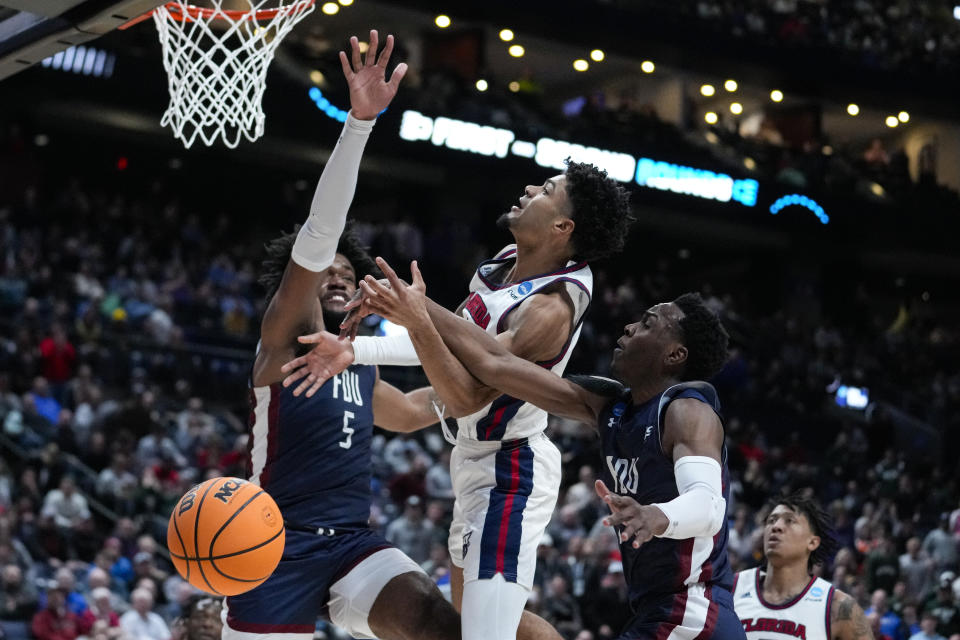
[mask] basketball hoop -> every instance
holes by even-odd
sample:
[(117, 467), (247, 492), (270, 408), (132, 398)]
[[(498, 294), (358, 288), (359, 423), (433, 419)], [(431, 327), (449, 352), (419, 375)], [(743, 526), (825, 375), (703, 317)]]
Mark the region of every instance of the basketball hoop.
[[(163, 51), (163, 63), (168, 76), (170, 103), (161, 120), (161, 126), (171, 126), (175, 136), (189, 149), (198, 136), (209, 147), (219, 139), (229, 148), (237, 148), (242, 136), (252, 142), (263, 135), (265, 118), (262, 108), (262, 99), (266, 86), (266, 74), (278, 45), (296, 24), (314, 9), (314, 0), (280, 0), (279, 6), (261, 8), (272, 0), (247, 0), (250, 10), (229, 10), (221, 6), (229, 0), (209, 0), (211, 8), (196, 7), (181, 0), (175, 0), (159, 7), (152, 12)], [(215, 31), (211, 26), (216, 22), (224, 29)], [(128, 27), (148, 17), (142, 17), (124, 26)]]

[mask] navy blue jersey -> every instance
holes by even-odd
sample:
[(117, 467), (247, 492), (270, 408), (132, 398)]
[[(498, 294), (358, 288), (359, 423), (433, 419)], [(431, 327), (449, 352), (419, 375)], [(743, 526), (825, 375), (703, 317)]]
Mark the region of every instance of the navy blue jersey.
[[(605, 464), (600, 477), (614, 493), (631, 497), (641, 504), (664, 503), (678, 497), (673, 461), (664, 454), (660, 443), (665, 414), (670, 401), (680, 398), (694, 398), (709, 405), (719, 414), (720, 409), (716, 391), (706, 382), (688, 382), (670, 388), (640, 406), (633, 406), (628, 390), (624, 390), (609, 402), (601, 412), (598, 427)], [(701, 583), (708, 587), (721, 587), (729, 591), (732, 587), (733, 577), (727, 558), (727, 528), (726, 523), (716, 536), (678, 540), (655, 537), (635, 550), (628, 541), (620, 544), (625, 576), (628, 584), (630, 600), (635, 612), (645, 598), (683, 591), (690, 585)], [(723, 497), (729, 502), (728, 472), (725, 446), (722, 463)]]
[(280, 383), (251, 389), (249, 479), (263, 488), (274, 498), (286, 522), (310, 527), (367, 526), (370, 510), (370, 447), (373, 425), (372, 399), (376, 375), (376, 367), (356, 365), (331, 378), (311, 397), (292, 395), (293, 386), (285, 388)]

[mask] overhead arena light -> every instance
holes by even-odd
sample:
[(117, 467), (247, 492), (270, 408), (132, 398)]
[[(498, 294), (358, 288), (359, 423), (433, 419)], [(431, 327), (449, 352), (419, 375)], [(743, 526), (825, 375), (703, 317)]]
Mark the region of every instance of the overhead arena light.
[(499, 36), (502, 41), (508, 42), (513, 40), (514, 36), (514, 32), (510, 29), (503, 29), (499, 32)]
[(854, 103), (849, 103), (846, 110), (848, 114), (852, 116), (856, 116), (859, 114), (860, 110), (858, 105)]
[(525, 53), (524, 47), (518, 44), (515, 44), (510, 46), (508, 50), (509, 54), (513, 57), (518, 57), (516, 58), (522, 57)]
[(596, 62), (600, 62), (605, 59), (605, 55), (603, 51), (599, 49), (593, 49), (590, 54), (591, 59)]
[(770, 93), (770, 99), (775, 102), (781, 102), (784, 97), (783, 93), (779, 90), (774, 89)]
[(655, 66), (653, 62), (649, 60), (646, 60), (641, 63), (641, 70), (645, 73), (650, 74), (655, 71)]
[(446, 28), (450, 26), (452, 20), (447, 16), (442, 14), (435, 17), (435, 23), (438, 27), (442, 28)]
[(715, 93), (715, 89), (713, 85), (709, 84), (703, 84), (700, 88), (700, 92), (703, 96), (708, 97), (712, 97)]
[(583, 59), (578, 59), (573, 62), (573, 67), (576, 71), (581, 72), (587, 71), (589, 67), (589, 63)]

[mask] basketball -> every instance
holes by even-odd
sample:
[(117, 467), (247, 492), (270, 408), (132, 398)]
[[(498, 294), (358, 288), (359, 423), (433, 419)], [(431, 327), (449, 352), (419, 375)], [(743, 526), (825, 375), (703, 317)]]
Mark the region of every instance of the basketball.
[(264, 582), (278, 565), (285, 545), (285, 531), (281, 514), (274, 500), (258, 486), (242, 479), (230, 477), (218, 477), (206, 481), (187, 492), (178, 502), (169, 520), (167, 542), (172, 561), (180, 575), (192, 585), (208, 593), (226, 596), (244, 593)]

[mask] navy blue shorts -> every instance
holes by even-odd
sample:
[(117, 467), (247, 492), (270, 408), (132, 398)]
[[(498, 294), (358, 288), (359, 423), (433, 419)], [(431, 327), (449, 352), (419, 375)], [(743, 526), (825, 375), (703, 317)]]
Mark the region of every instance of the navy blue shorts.
[(745, 640), (745, 634), (741, 623), (734, 610), (732, 594), (724, 588), (694, 585), (685, 592), (647, 598), (635, 606), (636, 614), (620, 633), (617, 640), (664, 640), (670, 636), (684, 640)]
[(287, 529), (283, 557), (277, 568), (267, 581), (248, 592), (227, 598), (227, 625), (234, 630), (252, 633), (313, 633), (318, 617), (326, 617), (326, 609), (330, 596), (330, 587), (370, 555), (393, 546), (380, 535), (367, 528), (331, 537)]

